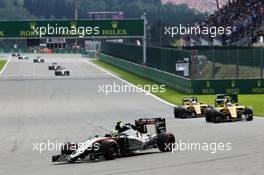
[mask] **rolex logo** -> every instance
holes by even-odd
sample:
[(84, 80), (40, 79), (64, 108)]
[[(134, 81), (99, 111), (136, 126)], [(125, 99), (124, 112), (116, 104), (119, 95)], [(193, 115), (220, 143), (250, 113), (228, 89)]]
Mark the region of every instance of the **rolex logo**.
[(36, 24), (37, 26), (36, 22), (30, 22), (29, 25), (31, 29), (32, 29), (36, 28)]
[(207, 81), (206, 83), (206, 87), (209, 88), (210, 88), (211, 84), (210, 81)]
[(234, 88), (236, 86), (236, 82), (233, 80), (231, 83), (232, 88)]
[(118, 21), (113, 21), (111, 22), (112, 28), (116, 29), (118, 26)]
[(70, 24), (71, 29), (72, 28), (76, 28), (77, 26), (77, 22), (76, 21), (72, 21)]
[(257, 86), (260, 87), (261, 87), (261, 80), (258, 80), (257, 82)]
[(192, 86), (192, 83), (190, 82), (189, 81), (188, 85), (191, 89)]

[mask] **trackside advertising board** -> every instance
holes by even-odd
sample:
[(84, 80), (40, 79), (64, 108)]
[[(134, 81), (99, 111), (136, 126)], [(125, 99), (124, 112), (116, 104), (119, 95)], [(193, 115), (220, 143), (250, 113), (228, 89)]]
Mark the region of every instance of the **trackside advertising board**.
[(144, 34), (144, 19), (130, 19), (128, 20), (63, 20), (41, 21), (0, 21), (0, 38), (42, 38), (48, 37), (83, 38), (129, 38), (142, 37)]

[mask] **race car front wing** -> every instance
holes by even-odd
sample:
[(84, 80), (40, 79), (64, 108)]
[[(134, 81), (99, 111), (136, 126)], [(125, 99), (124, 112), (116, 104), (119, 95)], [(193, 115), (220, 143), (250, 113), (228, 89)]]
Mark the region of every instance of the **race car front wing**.
[(56, 156), (52, 156), (52, 162), (61, 162), (70, 161), (70, 156), (66, 155), (54, 155)]

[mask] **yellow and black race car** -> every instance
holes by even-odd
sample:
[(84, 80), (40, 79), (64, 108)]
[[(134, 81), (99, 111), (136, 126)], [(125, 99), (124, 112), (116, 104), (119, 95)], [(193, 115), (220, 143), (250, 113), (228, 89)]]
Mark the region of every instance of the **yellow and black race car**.
[(182, 99), (182, 105), (184, 106), (178, 106), (174, 107), (174, 114), (175, 118), (183, 118), (181, 119), (187, 118), (204, 117), (205, 115), (206, 109), (210, 107), (208, 104), (199, 103), (197, 98), (195, 97), (189, 97), (191, 98), (186, 98)]
[(249, 106), (250, 107), (246, 107), (242, 105), (237, 104), (238, 102), (238, 95), (236, 94), (229, 94), (231, 95), (225, 94), (220, 94), (222, 95), (217, 95), (215, 102), (215, 108), (207, 108), (205, 116), (207, 122), (211, 122), (216, 123), (228, 121), (236, 121), (245, 119), (247, 121), (252, 121), (253, 119), (253, 108)]

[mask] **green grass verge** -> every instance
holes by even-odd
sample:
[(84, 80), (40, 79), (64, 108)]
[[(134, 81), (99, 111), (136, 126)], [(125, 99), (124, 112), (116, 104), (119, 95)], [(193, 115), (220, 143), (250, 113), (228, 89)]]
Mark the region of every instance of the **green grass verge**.
[[(215, 75), (214, 75), (216, 79), (229, 79), (236, 78), (236, 65), (232, 65), (216, 63), (215, 68)], [(239, 78), (245, 79), (260, 78), (260, 68), (258, 67), (243, 66), (239, 66)], [(209, 63), (207, 64), (203, 64), (203, 66), (198, 69), (199, 75), (195, 78), (200, 79), (212, 79), (213, 71), (213, 63)]]
[(1, 60), (0, 58), (0, 73), (1, 71), (7, 62), (7, 60)]
[[(100, 60), (93, 60), (92, 62), (101, 67), (107, 70), (116, 74), (121, 78), (133, 84), (138, 85), (144, 86), (145, 85), (156, 85), (157, 83), (147, 80), (132, 73), (127, 72), (117, 67), (104, 62)], [(264, 116), (264, 110), (263, 106), (264, 98), (264, 94), (242, 94), (240, 95), (239, 96), (239, 103), (248, 106), (252, 106), (254, 109), (254, 114), (258, 116)], [(181, 103), (182, 98), (187, 96), (192, 96), (192, 95), (179, 92), (173, 89), (166, 87), (166, 92), (162, 93), (157, 93), (151, 92), (155, 95), (171, 103), (178, 105), (182, 104)], [(201, 102), (209, 104), (214, 104), (215, 96), (216, 95), (199, 95), (193, 94), (193, 96), (196, 96), (199, 100)]]

